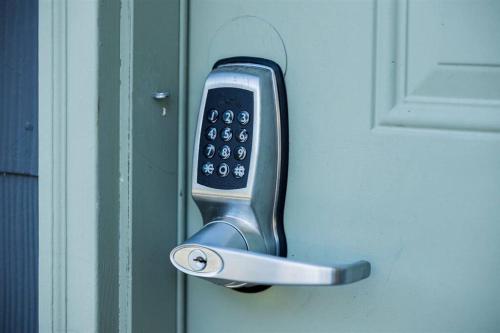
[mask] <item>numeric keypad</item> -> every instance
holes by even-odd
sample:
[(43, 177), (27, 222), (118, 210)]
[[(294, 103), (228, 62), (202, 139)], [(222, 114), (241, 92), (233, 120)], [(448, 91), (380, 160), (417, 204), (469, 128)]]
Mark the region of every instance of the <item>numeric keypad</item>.
[(200, 136), (199, 151), (198, 183), (207, 186), (221, 189), (242, 188), (246, 186), (252, 140), (253, 120), (253, 92), (247, 90), (235, 88), (217, 88), (209, 90), (205, 104), (202, 125), (204, 129), (204, 135)]

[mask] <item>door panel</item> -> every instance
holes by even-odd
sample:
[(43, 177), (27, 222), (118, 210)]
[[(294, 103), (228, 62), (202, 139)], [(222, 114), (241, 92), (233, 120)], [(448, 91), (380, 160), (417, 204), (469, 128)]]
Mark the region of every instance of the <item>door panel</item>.
[[(256, 39), (221, 52), (224, 56), (266, 56), (285, 66), (289, 108), (290, 154), (285, 223), (288, 245), (288, 257), (319, 264), (366, 259), (372, 263), (372, 275), (369, 279), (344, 287), (273, 287), (259, 294), (242, 294), (189, 276), (187, 287), (187, 326), (189, 332), (283, 332), (388, 331), (408, 332), (437, 331), (494, 331), (500, 324), (500, 288), (496, 282), (500, 279), (500, 178), (499, 129), (500, 97), (492, 85), (498, 86), (500, 47), (490, 42), (500, 17), (499, 5), (493, 2), (448, 2), (444, 4), (419, 1), (400, 2), (344, 1), (194, 1), (190, 4), (189, 113), (189, 147), (193, 147), (193, 140), (203, 83), (213, 64), (214, 46), (222, 47), (220, 32), (229, 41), (238, 39), (246, 24), (244, 17), (249, 17), (248, 29), (254, 27), (254, 17), (269, 24), (284, 43), (285, 60), (279, 46), (266, 52)], [(202, 227), (202, 219), (193, 201), (188, 200), (188, 234), (192, 235)], [(219, 28), (236, 19), (241, 26), (232, 33)], [(476, 29), (477, 40), (470, 29)]]

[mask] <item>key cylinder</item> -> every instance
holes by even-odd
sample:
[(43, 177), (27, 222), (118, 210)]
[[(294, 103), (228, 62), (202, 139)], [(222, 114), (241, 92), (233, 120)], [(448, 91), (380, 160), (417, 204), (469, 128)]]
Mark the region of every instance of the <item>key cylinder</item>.
[(202, 250), (196, 249), (192, 251), (191, 251), (188, 257), (189, 266), (194, 270), (192, 271), (199, 271), (204, 270), (207, 264), (207, 256)]

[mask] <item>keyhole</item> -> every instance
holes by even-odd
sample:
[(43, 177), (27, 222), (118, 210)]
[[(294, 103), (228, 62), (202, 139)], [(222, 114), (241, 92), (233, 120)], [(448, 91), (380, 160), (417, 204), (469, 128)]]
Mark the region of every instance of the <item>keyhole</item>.
[(197, 262), (206, 264), (207, 261), (203, 258), (201, 257), (197, 257), (194, 259), (193, 260)]
[(189, 266), (195, 271), (199, 271), (204, 270), (207, 264), (207, 258), (206, 254), (202, 251), (198, 249), (192, 250), (188, 257)]

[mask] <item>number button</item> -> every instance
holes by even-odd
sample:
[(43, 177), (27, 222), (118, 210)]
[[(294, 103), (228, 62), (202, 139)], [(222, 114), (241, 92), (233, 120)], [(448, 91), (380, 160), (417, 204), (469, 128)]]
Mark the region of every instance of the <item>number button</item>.
[(233, 173), (234, 177), (237, 178), (242, 178), (245, 174), (245, 167), (243, 165), (239, 164), (234, 168)]
[(245, 159), (246, 155), (246, 149), (243, 147), (241, 146), (236, 148), (236, 152), (235, 157), (237, 160), (241, 160)]
[(205, 146), (205, 150), (204, 152), (206, 157), (208, 158), (212, 158), (214, 156), (215, 152), (215, 146), (211, 144), (209, 144)]
[(227, 127), (221, 131), (221, 137), (225, 142), (230, 141), (232, 137), (232, 133), (231, 128)]
[(229, 146), (228, 145), (224, 145), (219, 151), (219, 156), (223, 159), (228, 159), (230, 157), (231, 151)]
[(226, 177), (228, 175), (229, 171), (229, 166), (225, 163), (221, 163), (218, 168), (218, 174), (222, 177)]
[(246, 111), (240, 111), (237, 117), (238, 121), (241, 125), (245, 125), (249, 122), (250, 118), (250, 116), (248, 112)]
[(206, 134), (207, 139), (214, 141), (217, 135), (217, 129), (215, 127), (211, 127), (207, 129)]
[(233, 111), (229, 110), (226, 110), (223, 114), (223, 119), (224, 123), (229, 124), (233, 123), (234, 115)]
[(202, 170), (203, 174), (207, 176), (212, 175), (214, 171), (214, 167), (213, 163), (209, 162), (206, 163), (202, 165)]
[(237, 138), (239, 142), (246, 142), (248, 138), (248, 131), (245, 129), (241, 129), (238, 133)]
[(215, 123), (217, 121), (219, 113), (218, 110), (214, 109), (212, 109), (208, 112), (207, 117), (207, 118), (211, 123)]

